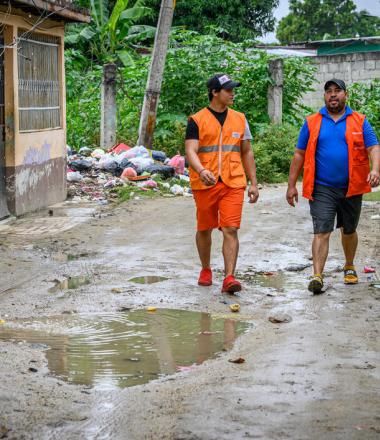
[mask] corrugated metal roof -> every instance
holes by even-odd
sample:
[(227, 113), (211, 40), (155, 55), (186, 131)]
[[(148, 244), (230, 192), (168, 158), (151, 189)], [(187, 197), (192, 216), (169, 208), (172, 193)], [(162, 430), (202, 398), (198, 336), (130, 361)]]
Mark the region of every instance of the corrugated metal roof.
[(54, 14), (50, 17), (53, 19), (59, 16), (61, 20), (72, 22), (84, 22), (88, 23), (92, 20), (89, 12), (86, 8), (81, 8), (75, 5), (69, 0), (10, 0), (11, 5), (26, 11), (39, 14), (42, 11), (47, 11)]

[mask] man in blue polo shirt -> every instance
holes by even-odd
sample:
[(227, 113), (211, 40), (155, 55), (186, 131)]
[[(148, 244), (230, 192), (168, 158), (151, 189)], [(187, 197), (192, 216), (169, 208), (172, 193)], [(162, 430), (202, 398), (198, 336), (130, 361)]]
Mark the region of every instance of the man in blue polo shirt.
[[(356, 284), (359, 280), (353, 263), (358, 243), (358, 236), (356, 230), (359, 220), (363, 194), (380, 184), (380, 146), (374, 131), (365, 116), (350, 109), (346, 104), (347, 92), (345, 82), (339, 79), (333, 79), (326, 82), (324, 89), (325, 106), (317, 113), (308, 117), (301, 129), (297, 145), (290, 168), (288, 186), (286, 197), (289, 204), (293, 207), (298, 200), (297, 180), (303, 168), (303, 196), (309, 199), (310, 211), (313, 220), (314, 236), (312, 247), (314, 274), (307, 289), (316, 294), (323, 292), (323, 271), (328, 255), (330, 235), (334, 228), (335, 217), (337, 217), (336, 227), (341, 229), (342, 245), (345, 257), (344, 280), (345, 284)], [(369, 165), (369, 156), (372, 164), (372, 171)]]

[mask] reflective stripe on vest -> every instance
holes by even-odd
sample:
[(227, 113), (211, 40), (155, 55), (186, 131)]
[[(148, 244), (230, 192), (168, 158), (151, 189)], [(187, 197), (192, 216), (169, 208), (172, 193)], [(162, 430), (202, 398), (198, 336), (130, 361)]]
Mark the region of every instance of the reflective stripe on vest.
[[(198, 150), (198, 153), (203, 153), (218, 152), (219, 148), (219, 146), (218, 145), (214, 145), (212, 146), (200, 146)], [(240, 152), (240, 146), (232, 145), (222, 145), (220, 149), (224, 152), (236, 151), (234, 152)]]
[[(363, 131), (363, 123), (366, 116), (354, 111), (351, 115), (347, 115), (346, 120), (346, 131), (345, 135), (348, 148), (349, 176), (348, 188), (346, 197), (363, 194), (372, 190), (367, 180), (367, 176), (370, 171), (368, 154), (364, 144)], [(320, 113), (316, 113), (306, 118), (309, 131), (309, 139), (306, 150), (305, 155), (303, 179), (303, 196), (308, 199), (313, 200), (312, 196), (315, 183), (315, 159), (319, 133), (323, 117)]]

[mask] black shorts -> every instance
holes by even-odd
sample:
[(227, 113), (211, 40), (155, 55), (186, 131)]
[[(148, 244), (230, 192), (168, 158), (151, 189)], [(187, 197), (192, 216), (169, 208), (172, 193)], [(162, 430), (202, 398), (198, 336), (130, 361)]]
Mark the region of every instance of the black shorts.
[(361, 211), (362, 199), (362, 195), (358, 195), (346, 198), (345, 195), (348, 189), (343, 189), (330, 187), (316, 184), (314, 188), (313, 197), (314, 201), (309, 201), (310, 208), (310, 212), (313, 222), (314, 234), (325, 233), (330, 232), (334, 230), (335, 216), (337, 219), (336, 228), (343, 228), (344, 234), (351, 234), (355, 232), (359, 221)]

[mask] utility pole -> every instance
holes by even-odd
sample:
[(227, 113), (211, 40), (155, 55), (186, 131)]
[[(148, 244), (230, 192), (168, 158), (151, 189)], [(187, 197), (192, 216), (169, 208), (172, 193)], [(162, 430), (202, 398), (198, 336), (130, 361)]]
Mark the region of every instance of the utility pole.
[(106, 149), (110, 148), (115, 144), (116, 138), (116, 76), (117, 66), (112, 63), (103, 66), (103, 78), (101, 90), (101, 134), (100, 147)]
[(170, 33), (175, 5), (175, 0), (162, 0), (157, 28), (156, 30), (154, 46), (147, 83), (144, 99), (142, 111), (140, 119), (138, 144), (143, 145), (148, 148), (152, 147), (153, 134), (155, 126), (157, 109), (161, 87), (164, 68)]

